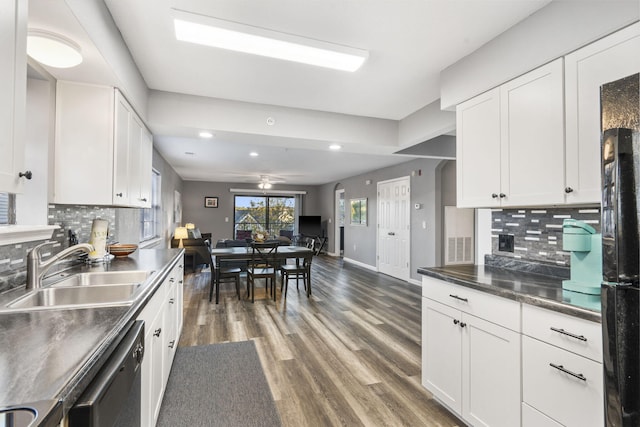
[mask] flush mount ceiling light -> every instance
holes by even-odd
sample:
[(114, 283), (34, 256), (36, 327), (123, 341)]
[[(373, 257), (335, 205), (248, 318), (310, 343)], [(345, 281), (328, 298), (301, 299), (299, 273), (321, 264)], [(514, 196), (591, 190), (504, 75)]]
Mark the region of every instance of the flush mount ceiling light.
[(261, 28), (174, 9), (173, 14), (175, 31), (177, 40), (240, 52), (302, 63), (339, 70), (354, 72), (361, 66), (368, 57), (368, 52), (363, 50)]
[(258, 188), (263, 189), (268, 189), (272, 188), (272, 184), (268, 182), (263, 182), (258, 184)]
[(203, 131), (199, 133), (199, 137), (208, 139), (213, 138), (213, 134), (211, 132), (205, 131)]
[(27, 40), (27, 52), (30, 57), (44, 65), (56, 68), (69, 68), (80, 64), (83, 60), (79, 46), (71, 40), (58, 34), (42, 30), (29, 30)]
[(333, 144), (329, 146), (329, 149), (332, 150), (336, 151), (341, 149), (341, 146), (337, 144)]

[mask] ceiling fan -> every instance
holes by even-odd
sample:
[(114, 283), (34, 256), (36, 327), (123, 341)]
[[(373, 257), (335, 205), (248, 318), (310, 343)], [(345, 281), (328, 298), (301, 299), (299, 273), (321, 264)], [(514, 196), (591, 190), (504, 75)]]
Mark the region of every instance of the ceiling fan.
[(282, 183), (286, 182), (283, 178), (274, 176), (264, 175), (260, 175), (259, 178), (258, 188), (262, 189), (263, 190), (271, 189), (273, 185), (273, 184)]

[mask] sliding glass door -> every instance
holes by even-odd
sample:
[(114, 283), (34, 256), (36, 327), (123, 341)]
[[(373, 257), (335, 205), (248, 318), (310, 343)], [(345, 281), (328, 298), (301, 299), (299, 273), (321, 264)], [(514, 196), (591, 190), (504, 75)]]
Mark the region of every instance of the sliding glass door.
[(235, 238), (249, 238), (258, 232), (273, 238), (283, 235), (291, 238), (293, 234), (295, 223), (295, 209), (296, 200), (294, 197), (272, 196), (247, 196), (235, 195), (235, 209), (234, 222)]

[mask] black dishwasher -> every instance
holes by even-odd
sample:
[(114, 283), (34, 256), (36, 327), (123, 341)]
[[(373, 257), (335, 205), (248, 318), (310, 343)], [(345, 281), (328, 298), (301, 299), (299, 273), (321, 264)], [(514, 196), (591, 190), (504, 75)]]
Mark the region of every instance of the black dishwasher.
[(144, 353), (144, 321), (136, 321), (91, 383), (76, 402), (69, 412), (69, 427), (140, 427), (141, 396), (141, 365)]

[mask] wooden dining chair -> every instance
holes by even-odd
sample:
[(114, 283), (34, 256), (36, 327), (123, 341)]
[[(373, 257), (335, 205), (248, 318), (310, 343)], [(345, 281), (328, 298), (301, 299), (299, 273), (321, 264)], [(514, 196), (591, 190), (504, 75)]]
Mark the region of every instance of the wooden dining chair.
[(264, 243), (251, 243), (252, 255), (247, 270), (247, 290), (250, 291), (252, 303), (255, 301), (255, 279), (265, 279), (265, 291), (268, 286), (275, 302), (276, 298), (276, 273), (278, 269), (277, 252), (278, 246), (278, 242), (266, 242)]

